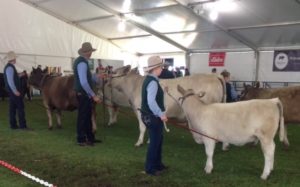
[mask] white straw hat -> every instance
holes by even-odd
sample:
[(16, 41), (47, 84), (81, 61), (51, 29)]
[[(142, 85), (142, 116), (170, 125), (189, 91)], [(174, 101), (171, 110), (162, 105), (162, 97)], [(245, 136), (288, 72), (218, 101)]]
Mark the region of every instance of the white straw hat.
[(144, 71), (147, 72), (148, 72), (153, 69), (157, 67), (159, 67), (163, 66), (163, 62), (161, 58), (158, 56), (152, 56), (150, 57), (149, 58), (147, 63), (147, 67), (144, 67)]
[(17, 57), (17, 56), (14, 51), (9, 51), (6, 56), (5, 58), (8, 62), (16, 59)]

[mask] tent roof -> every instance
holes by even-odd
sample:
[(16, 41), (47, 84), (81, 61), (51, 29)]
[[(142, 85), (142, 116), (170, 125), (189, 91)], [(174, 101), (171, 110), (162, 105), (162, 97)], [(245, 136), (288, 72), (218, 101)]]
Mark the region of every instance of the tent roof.
[[(222, 51), (247, 51), (252, 50), (256, 51), (267, 50), (300, 48), (300, 0), (233, 0), (236, 4), (236, 11), (224, 13), (220, 12), (219, 17), (216, 21), (211, 21), (208, 17), (208, 9), (206, 9), (207, 2), (215, 2), (215, 0), (113, 0), (21, 0), (65, 21), (75, 25), (95, 35), (110, 41), (124, 50), (140, 54), (184, 52), (192, 53), (197, 52)], [(120, 32), (118, 28), (120, 20), (125, 20), (125, 30)]]

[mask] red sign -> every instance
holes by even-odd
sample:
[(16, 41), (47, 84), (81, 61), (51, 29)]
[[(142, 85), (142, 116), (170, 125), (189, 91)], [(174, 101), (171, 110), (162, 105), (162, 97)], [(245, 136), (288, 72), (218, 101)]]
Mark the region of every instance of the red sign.
[(225, 59), (226, 53), (224, 52), (211, 52), (209, 55), (209, 66), (224, 66)]

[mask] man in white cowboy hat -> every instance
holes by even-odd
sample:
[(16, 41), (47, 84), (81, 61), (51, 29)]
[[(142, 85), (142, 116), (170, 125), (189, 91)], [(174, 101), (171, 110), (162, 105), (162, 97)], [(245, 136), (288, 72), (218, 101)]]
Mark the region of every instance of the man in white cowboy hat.
[(93, 102), (99, 103), (101, 102), (100, 98), (96, 95), (92, 89), (93, 82), (91, 71), (89, 70), (88, 61), (95, 50), (89, 42), (84, 42), (78, 52), (80, 56), (76, 58), (73, 66), (74, 74), (74, 79), (75, 77), (74, 84), (75, 90), (77, 94), (78, 105), (77, 124), (77, 141), (78, 145), (82, 146), (89, 145), (94, 145), (98, 140), (96, 142), (94, 134), (92, 130), (92, 123), (91, 119), (92, 111), (92, 106)]
[(145, 172), (149, 175), (155, 176), (160, 175), (162, 170), (167, 169), (167, 168), (162, 162), (162, 154), (163, 132), (163, 124), (168, 120), (165, 113), (164, 98), (164, 94), (162, 89), (158, 81), (158, 77), (161, 73), (163, 64), (162, 59), (158, 56), (153, 56), (148, 59), (147, 67), (144, 68), (144, 70), (147, 74), (142, 86), (142, 92), (141, 115), (142, 119), (147, 128), (149, 133), (150, 141), (146, 158), (145, 168)]
[[(21, 85), (19, 76), (16, 69), (14, 65), (16, 62), (17, 55), (12, 51), (9, 51), (6, 56), (5, 58), (8, 62), (4, 69), (4, 77), (6, 90), (8, 91), (9, 95), (9, 116), (10, 128), (13, 129), (28, 129), (27, 126), (25, 116), (24, 105), (23, 98), (20, 92), (21, 92)], [(19, 126), (17, 125), (16, 114), (17, 112), (18, 114)]]

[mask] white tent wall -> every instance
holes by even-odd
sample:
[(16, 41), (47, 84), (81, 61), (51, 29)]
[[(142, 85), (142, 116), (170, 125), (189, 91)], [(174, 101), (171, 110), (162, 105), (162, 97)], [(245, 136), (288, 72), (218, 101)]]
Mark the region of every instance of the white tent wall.
[(300, 73), (298, 72), (273, 72), (273, 61), (274, 51), (263, 51), (265, 52), (260, 52), (259, 65), (258, 81), (275, 82), (300, 82)]
[[(256, 71), (256, 61), (254, 52), (227, 52), (226, 54), (224, 66), (216, 67), (218, 74), (225, 69), (231, 73), (231, 79), (234, 81), (255, 81)], [(258, 77), (258, 81), (271, 82), (300, 82), (300, 76), (299, 72), (273, 72), (273, 59), (274, 51), (262, 51), (259, 55)], [(200, 53), (198, 54), (192, 54), (190, 57), (190, 62), (191, 66), (190, 69), (191, 73), (210, 73), (212, 68), (215, 68), (208, 65), (209, 57), (209, 53)]]
[(254, 81), (255, 79), (255, 68), (256, 64), (254, 56), (254, 52), (227, 52), (226, 55), (225, 59), (224, 66), (219, 67), (215, 67), (209, 66), (209, 53), (200, 53), (192, 54), (190, 57), (190, 71), (192, 74), (195, 73), (211, 73), (211, 68), (216, 68), (218, 73), (220, 73), (225, 69), (231, 73), (231, 79), (237, 81)]
[[(25, 69), (28, 73), (29, 72), (32, 70), (32, 67), (36, 67), (35, 68), (39, 65), (42, 65), (42, 68), (45, 68), (47, 66), (60, 67), (64, 71), (72, 71), (71, 62), (71, 58), (65, 57), (57, 57), (30, 55), (18, 55), (17, 59), (17, 63), (15, 65), (18, 72), (24, 71)], [(4, 67), (6, 63), (5, 60), (2, 60), (2, 61), (0, 64), (0, 72), (3, 72)], [(0, 56), (0, 58), (4, 59), (3, 58), (6, 56), (4, 54)]]
[[(56, 18), (32, 7), (18, 0), (0, 0), (0, 51), (2, 58), (7, 51), (14, 50), (20, 57), (17, 62), (21, 66), (26, 66), (21, 69), (29, 69), (32, 65), (37, 64), (56, 66), (62, 66), (63, 70), (71, 70), (71, 57), (75, 57), (78, 56), (77, 50), (80, 48), (82, 43), (87, 41), (92, 43), (93, 47), (97, 48), (97, 51), (93, 54), (92, 58), (96, 58), (116, 60), (123, 60), (124, 56), (130, 59), (126, 61), (134, 61), (136, 57), (122, 51), (117, 47), (107, 41), (86, 32)], [(2, 61), (0, 70), (2, 73), (4, 65)]]

